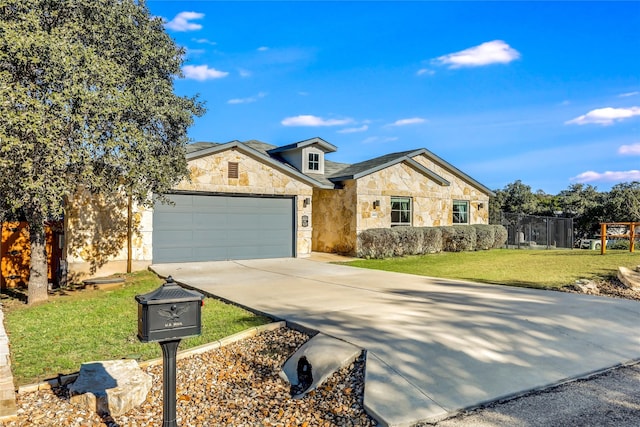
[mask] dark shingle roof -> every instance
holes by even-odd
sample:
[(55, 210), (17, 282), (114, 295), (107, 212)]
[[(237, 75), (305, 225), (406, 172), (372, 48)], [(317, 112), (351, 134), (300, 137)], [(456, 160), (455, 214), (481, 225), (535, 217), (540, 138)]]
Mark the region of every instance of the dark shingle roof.
[(194, 143), (191, 143), (186, 146), (186, 150), (187, 154), (190, 154), (197, 151), (209, 148), (216, 146), (221, 145), (220, 143), (210, 142), (198, 142)]
[(325, 170), (326, 175), (330, 178), (338, 178), (343, 177), (346, 179), (351, 179), (369, 171), (373, 171), (378, 169), (381, 166), (394, 163), (400, 159), (404, 159), (408, 155), (416, 151), (415, 150), (393, 153), (392, 153), (350, 165), (344, 164), (346, 167), (340, 169), (330, 174)]

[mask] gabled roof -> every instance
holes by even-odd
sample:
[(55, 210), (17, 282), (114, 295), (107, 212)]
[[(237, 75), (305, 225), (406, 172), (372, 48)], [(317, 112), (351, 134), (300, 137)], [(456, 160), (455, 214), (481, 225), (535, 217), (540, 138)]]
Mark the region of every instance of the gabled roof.
[(291, 174), (310, 185), (326, 189), (331, 189), (341, 182), (350, 179), (357, 179), (389, 167), (399, 163), (405, 162), (443, 186), (449, 186), (450, 182), (413, 159), (419, 155), (423, 155), (452, 173), (464, 179), (484, 192), (491, 196), (495, 196), (494, 192), (471, 177), (425, 148), (400, 152), (392, 153), (354, 164), (339, 163), (325, 160), (325, 174), (309, 173), (303, 174), (280, 157), (279, 153), (303, 148), (315, 144), (326, 152), (337, 151), (336, 147), (318, 137), (279, 147), (256, 140), (241, 142), (236, 140), (226, 143), (200, 142), (187, 145), (187, 160), (193, 159), (234, 148), (261, 160), (282, 171)]
[(412, 159), (413, 156), (420, 154), (420, 150), (412, 150), (403, 152), (393, 153), (385, 155), (349, 166), (328, 177), (331, 182), (340, 182), (349, 179), (357, 179), (389, 167), (399, 163), (405, 162), (415, 168), (441, 185), (446, 186), (450, 185), (450, 182)]
[(425, 148), (420, 149), (415, 151), (415, 154), (410, 155), (413, 157), (422, 154), (442, 167), (449, 170), (449, 171), (458, 176), (461, 177), (486, 193), (490, 196), (495, 196), (496, 194), (490, 189), (477, 181), (454, 166)]
[(293, 175), (301, 181), (306, 183), (312, 186), (329, 189), (334, 188), (333, 184), (319, 181), (308, 175), (302, 173), (288, 164), (277, 160), (267, 154), (267, 150), (274, 148), (274, 146), (258, 141), (253, 141), (241, 142), (236, 140), (226, 143), (212, 143), (202, 142), (191, 144), (187, 147), (187, 152), (186, 159), (191, 160), (232, 149), (240, 151), (247, 155), (263, 161), (281, 172)]
[(310, 145), (315, 145), (326, 153), (333, 152), (337, 151), (337, 147), (318, 137), (316, 137), (309, 139), (305, 140), (283, 146), (277, 147), (269, 150), (269, 154), (274, 154), (294, 150), (300, 149)]

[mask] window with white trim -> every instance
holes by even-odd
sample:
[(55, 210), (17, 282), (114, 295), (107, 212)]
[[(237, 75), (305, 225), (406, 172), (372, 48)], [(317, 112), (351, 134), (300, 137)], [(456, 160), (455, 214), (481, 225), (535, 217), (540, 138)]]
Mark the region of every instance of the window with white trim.
[(467, 201), (453, 200), (453, 224), (469, 224), (469, 202)]
[(320, 168), (320, 157), (318, 153), (309, 153), (308, 156), (308, 170), (313, 171), (318, 171)]
[(391, 226), (411, 226), (412, 210), (412, 201), (410, 197), (391, 197)]

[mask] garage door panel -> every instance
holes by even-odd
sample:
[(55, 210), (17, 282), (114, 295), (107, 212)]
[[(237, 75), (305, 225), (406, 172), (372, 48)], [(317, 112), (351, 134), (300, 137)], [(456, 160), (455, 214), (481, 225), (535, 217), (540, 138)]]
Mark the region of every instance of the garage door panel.
[(191, 197), (192, 199), (191, 205), (195, 207), (200, 208), (218, 210), (224, 210), (228, 205), (228, 198), (223, 197), (207, 196), (184, 196), (187, 197)]
[(259, 218), (258, 226), (263, 229), (265, 228), (270, 229), (274, 228), (281, 229), (288, 229), (291, 227), (291, 223), (285, 219), (280, 215), (261, 215)]
[(166, 260), (162, 262), (173, 262), (172, 259), (185, 261), (193, 258), (193, 252), (192, 248), (155, 248), (154, 246), (153, 253), (155, 258)]
[(154, 226), (163, 228), (165, 227), (175, 229), (190, 229), (192, 225), (193, 219), (193, 215), (190, 211), (189, 213), (183, 212), (176, 212), (171, 215), (165, 213), (161, 213), (157, 215), (154, 211)]
[(289, 240), (286, 237), (283, 233), (279, 231), (275, 230), (260, 230), (260, 239), (271, 242), (271, 245), (266, 244), (263, 246), (267, 246), (280, 245)]
[(227, 215), (223, 213), (198, 213), (193, 213), (193, 220), (192, 220), (194, 227), (198, 228), (207, 229), (223, 229), (227, 228)]
[(193, 246), (202, 247), (222, 247), (226, 246), (226, 240), (228, 240), (228, 233), (224, 230), (212, 231), (214, 230), (199, 230), (198, 232), (193, 234), (192, 242), (188, 244)]
[(191, 230), (166, 230), (162, 233), (154, 234), (153, 239), (153, 247), (162, 247), (173, 246), (177, 247), (186, 246), (191, 246), (191, 242), (193, 241), (193, 236)]
[(255, 213), (251, 214), (246, 212), (239, 212), (237, 213), (232, 213), (228, 216), (227, 220), (227, 224), (230, 229), (235, 229), (239, 230), (244, 229), (256, 229), (256, 222), (257, 214)]
[(294, 256), (294, 236), (293, 225), (294, 204), (292, 198), (271, 198), (192, 195), (170, 195), (174, 205), (156, 205), (153, 218), (153, 262), (175, 262), (286, 257)]

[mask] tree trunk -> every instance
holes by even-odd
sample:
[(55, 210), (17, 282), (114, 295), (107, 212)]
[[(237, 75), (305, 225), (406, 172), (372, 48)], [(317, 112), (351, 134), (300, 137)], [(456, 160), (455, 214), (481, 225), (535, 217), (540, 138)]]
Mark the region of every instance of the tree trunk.
[(46, 240), (44, 224), (44, 219), (40, 213), (30, 214), (28, 219), (29, 223), (30, 244), (31, 248), (30, 275), (28, 286), (28, 305), (48, 300), (48, 269), (46, 251)]
[(130, 191), (128, 195), (127, 206), (127, 259), (126, 272), (131, 274), (132, 270), (132, 219), (132, 196)]

